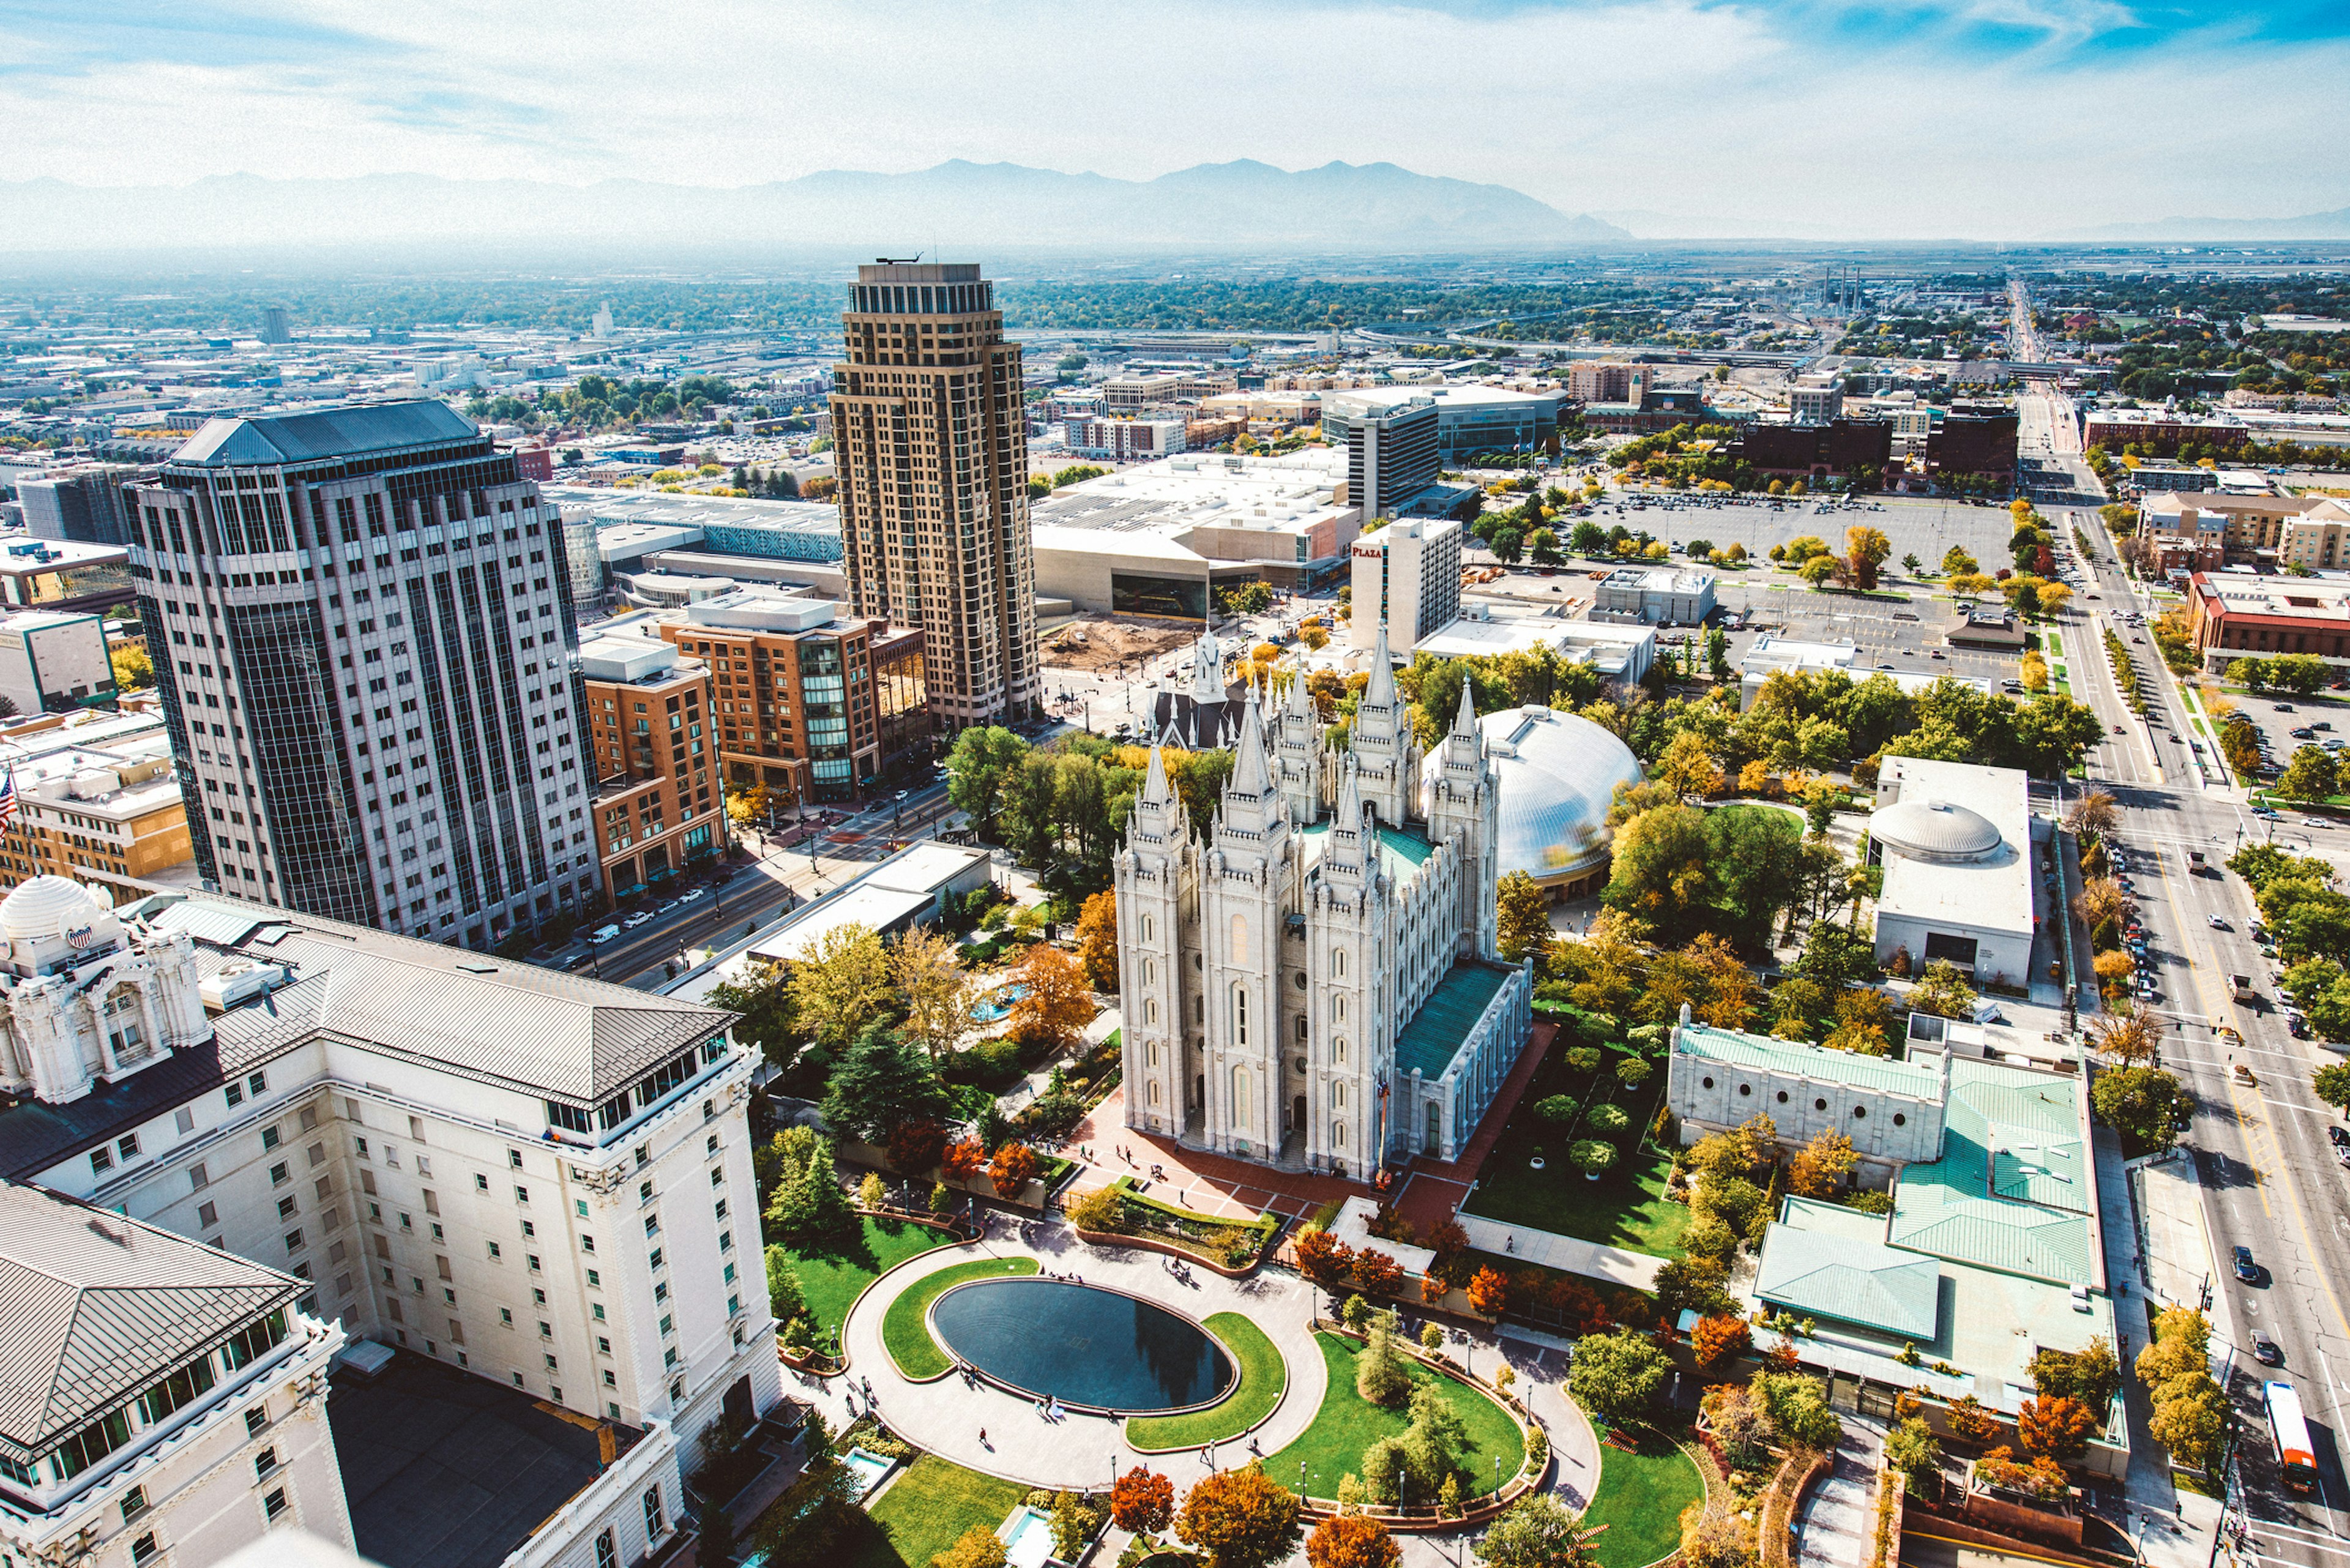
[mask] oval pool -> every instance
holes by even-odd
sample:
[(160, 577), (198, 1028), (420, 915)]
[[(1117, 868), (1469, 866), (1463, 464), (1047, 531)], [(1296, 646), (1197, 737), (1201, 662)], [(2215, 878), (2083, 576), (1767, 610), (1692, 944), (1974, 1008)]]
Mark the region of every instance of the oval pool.
[(982, 1280), (945, 1291), (932, 1304), (930, 1316), (939, 1338), (954, 1355), (1003, 1383), (1035, 1395), (1054, 1397), (1066, 1403), (1130, 1412), (1170, 1410), (1209, 1403), (1228, 1391), (1236, 1378), (1232, 1364), (1220, 1345), (1191, 1319), (1132, 1295), (1070, 1282), (1031, 1278)]

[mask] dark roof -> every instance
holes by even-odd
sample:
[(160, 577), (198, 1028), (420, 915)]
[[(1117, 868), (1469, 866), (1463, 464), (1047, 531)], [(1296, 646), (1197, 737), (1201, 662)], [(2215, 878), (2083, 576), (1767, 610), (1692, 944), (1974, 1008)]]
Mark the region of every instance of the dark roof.
[(165, 1060), (66, 1105), (29, 1099), (0, 1110), (0, 1179), (30, 1180), (68, 1157), (123, 1135), (225, 1080), (219, 1041), (174, 1049)]
[(394, 403), (347, 406), (299, 413), (211, 420), (169, 460), (173, 466), (270, 466), (341, 459), (443, 445), (480, 438), (476, 426), (438, 400), (420, 400)]
[(1399, 1075), (1418, 1072), (1427, 1083), (1440, 1078), (1492, 1000), (1517, 971), (1511, 967), (1481, 960), (1457, 961), (1397, 1038), (1394, 1061)]
[[(408, 1351), (396, 1351), (392, 1361), (371, 1380), (338, 1375), (333, 1380), (327, 1410), (344, 1480), (356, 1548), (369, 1561), (393, 1568), (496, 1568), (552, 1515), (642, 1439), (640, 1429), (574, 1417), (518, 1391)], [(608, 1431), (613, 1439), (610, 1460), (602, 1452)]]
[(0, 1447), (27, 1463), (63, 1438), (256, 1319), (289, 1303), (305, 1286), (298, 1280), (135, 1220), (31, 1187), (0, 1183), (0, 1317), (9, 1327), (0, 1337)]

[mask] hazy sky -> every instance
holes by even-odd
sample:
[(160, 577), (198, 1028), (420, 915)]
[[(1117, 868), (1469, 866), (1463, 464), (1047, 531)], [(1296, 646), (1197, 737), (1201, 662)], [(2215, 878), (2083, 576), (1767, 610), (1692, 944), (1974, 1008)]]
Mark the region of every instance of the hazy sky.
[(618, 176), (731, 186), (836, 168), (907, 171), (956, 157), (1139, 178), (1243, 156), (1297, 169), (1340, 158), (1511, 185), (1568, 211), (1638, 209), (1698, 216), (1742, 233), (2011, 237), (2166, 215), (2271, 217), (2350, 205), (2340, 114), (2350, 73), (2350, 5), (2342, 0), (1875, 0), (1709, 4), (1697, 0), (1422, 0), (1416, 4), (1138, 0), (791, 0), (787, 3), (449, 0), (0, 0), (0, 124), (9, 128), (1, 180), (47, 174), (86, 184), (174, 183), (213, 173), (319, 176), (400, 171), (587, 182)]

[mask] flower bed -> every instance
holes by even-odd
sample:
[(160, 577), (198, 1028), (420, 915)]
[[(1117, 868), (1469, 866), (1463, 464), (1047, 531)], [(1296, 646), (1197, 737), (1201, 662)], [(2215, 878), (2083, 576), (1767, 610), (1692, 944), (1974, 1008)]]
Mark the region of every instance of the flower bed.
[(1243, 1275), (1263, 1260), (1281, 1225), (1281, 1216), (1264, 1213), (1249, 1221), (1203, 1214), (1136, 1192), (1131, 1177), (1121, 1174), (1106, 1189), (1117, 1195), (1120, 1222), (1115, 1231), (1080, 1228), (1087, 1240), (1101, 1244), (1140, 1244), (1193, 1258), (1230, 1276)]

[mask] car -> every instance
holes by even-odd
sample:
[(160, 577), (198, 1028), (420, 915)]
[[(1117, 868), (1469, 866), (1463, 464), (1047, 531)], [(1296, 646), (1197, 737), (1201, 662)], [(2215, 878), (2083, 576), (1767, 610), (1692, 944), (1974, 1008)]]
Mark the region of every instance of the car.
[(2112, 727), (2112, 732), (2116, 735), (2123, 735), (2127, 732), (2125, 725), (2116, 724)]
[(2329, 1124), (2327, 1127), (2328, 1140), (2337, 1147), (2350, 1147), (2350, 1131), (2338, 1124)]
[(2281, 819), (2281, 814), (2273, 808), (2264, 805), (2257, 805), (2251, 808), (2251, 815), (2271, 819)]
[(2250, 1283), (2257, 1283), (2261, 1278), (2261, 1271), (2250, 1248), (2242, 1245), (2237, 1245), (2232, 1248), (2232, 1265), (2234, 1274), (2240, 1281)]
[(2312, 730), (2330, 732), (2334, 727), (2330, 721), (2319, 720), (2312, 722), (2309, 726)]
[(2133, 636), (2132, 642), (2138, 645), (2143, 645), (2146, 639), (2142, 637)]
[(2330, 821), (2324, 819), (2311, 818), (2305, 820), (2303, 826), (2327, 830), (2331, 830), (2333, 826)]
[(592, 943), (600, 944), (618, 938), (621, 933), (621, 927), (608, 924), (598, 928), (591, 933), (589, 940)]
[(698, 888), (682, 894), (676, 903), (680, 905), (689, 904), (709, 898), (710, 894), (707, 888)]
[(2282, 1364), (2282, 1353), (2274, 1339), (2263, 1330), (2255, 1328), (2249, 1334), (2253, 1357), (2262, 1365), (2276, 1366)]
[(2288, 702), (2278, 702), (2273, 705), (2273, 711), (2279, 712), (2289, 713), (2296, 711), (2294, 705)]
[(2208, 917), (2209, 923), (2211, 929), (2225, 931), (2232, 929), (2228, 921), (2220, 916), (2215, 914)]
[(1946, 660), (1946, 654), (1938, 649), (1930, 652), (1930, 659), (1936, 660)]
[(650, 910), (639, 910), (624, 917), (620, 923), (624, 929), (634, 929), (652, 920), (655, 917), (654, 912)]
[(2173, 744), (2181, 743), (2181, 738), (2177, 732), (2173, 732), (2168, 733), (2168, 739)]

